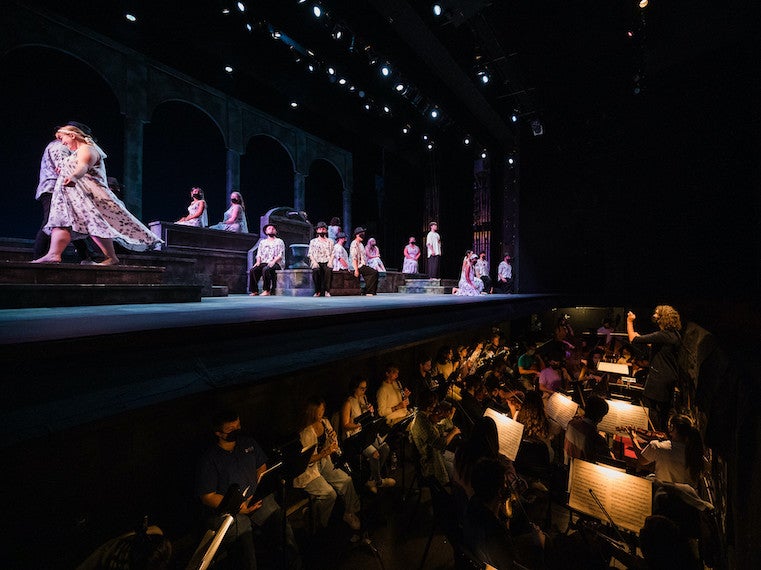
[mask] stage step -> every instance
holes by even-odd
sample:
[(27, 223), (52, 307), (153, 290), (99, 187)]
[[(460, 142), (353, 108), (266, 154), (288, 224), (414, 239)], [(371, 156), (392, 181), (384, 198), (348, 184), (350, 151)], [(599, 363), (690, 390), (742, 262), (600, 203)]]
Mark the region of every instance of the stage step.
[(409, 294), (451, 294), (453, 287), (457, 286), (457, 280), (435, 278), (425, 279), (416, 279), (405, 279), (405, 285), (398, 287), (398, 292)]
[(134, 284), (24, 284), (0, 283), (0, 309), (106, 305), (131, 304), (184, 303), (201, 301), (201, 287), (192, 285)]
[(215, 285), (210, 287), (212, 292), (211, 297), (229, 297), (229, 288), (226, 286), (221, 286)]
[(153, 285), (163, 283), (164, 268), (152, 266), (132, 266), (124, 265), (112, 266), (82, 265), (65, 263), (55, 264), (39, 264), (11, 262), (0, 264), (0, 283), (13, 284), (80, 284), (103, 285)]

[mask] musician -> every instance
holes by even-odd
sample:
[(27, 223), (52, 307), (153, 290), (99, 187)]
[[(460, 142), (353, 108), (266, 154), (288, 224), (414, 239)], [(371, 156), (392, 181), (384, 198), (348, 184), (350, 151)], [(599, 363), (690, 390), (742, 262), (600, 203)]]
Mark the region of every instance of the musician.
[(419, 355), (416, 361), (415, 369), (412, 375), (411, 388), (412, 388), (411, 401), (413, 405), (418, 405), (418, 400), (421, 393), (427, 391), (437, 391), (444, 386), (443, 377), (434, 375), (432, 361), (431, 357), (424, 353)]
[(669, 439), (664, 441), (652, 440), (642, 449), (634, 431), (630, 430), (633, 444), (633, 448), (638, 459), (638, 466), (652, 468), (657, 479), (664, 482), (685, 483), (697, 488), (699, 478), (703, 471), (704, 461), (704, 449), (701, 434), (687, 415), (675, 415), (669, 420), (668, 427)]
[(560, 356), (554, 355), (549, 357), (548, 365), (540, 371), (538, 383), (539, 390), (548, 396), (555, 392), (564, 390), (571, 380), (570, 376), (567, 370), (562, 366)]
[(483, 348), (483, 357), (487, 359), (493, 359), (503, 355), (508, 352), (508, 348), (501, 342), (501, 337), (499, 331), (495, 330), (492, 335), (490, 342)]
[(351, 478), (347, 473), (340, 469), (336, 469), (331, 459), (331, 455), (340, 452), (337, 435), (330, 423), (325, 417), (325, 401), (318, 397), (311, 397), (307, 402), (300, 436), (301, 444), (305, 449), (315, 445), (315, 449), (307, 469), (293, 481), (294, 488), (302, 488), (313, 498), (314, 510), (314, 518), (321, 527), (327, 527), (338, 493), (344, 498), (345, 508), (343, 520), (355, 531), (360, 529), (360, 521), (357, 515), (360, 509), (360, 503)]
[(410, 405), (410, 391), (402, 386), (399, 380), (399, 370), (396, 365), (390, 364), (385, 367), (383, 381), (377, 392), (376, 396), (379, 414), (384, 417), (389, 425), (397, 423), (408, 415), (408, 408)]
[(600, 435), (597, 426), (602, 419), (609, 411), (609, 407), (606, 401), (598, 396), (592, 396), (587, 399), (583, 417), (575, 417), (568, 424), (565, 437), (564, 450), (567, 464), (572, 457), (592, 462), (596, 462), (598, 455), (613, 457), (604, 437)]
[(534, 390), (538, 382), (540, 369), (546, 368), (542, 360), (541, 356), (536, 353), (536, 343), (531, 341), (528, 345), (525, 353), (518, 358), (518, 371), (520, 375), (522, 383), (527, 390)]
[[(357, 418), (367, 413), (374, 414), (374, 409), (366, 397), (368, 384), (366, 379), (362, 377), (356, 377), (350, 381), (350, 394), (342, 406), (341, 415), (342, 429), (344, 440), (356, 435), (362, 430), (362, 426), (357, 422)], [(385, 466), (390, 454), (390, 449), (387, 443), (377, 436), (374, 443), (361, 450), (362, 455), (367, 458), (370, 469), (370, 478), (365, 484), (372, 493), (377, 494), (379, 488), (393, 487), (397, 483), (394, 479), (381, 477), (381, 471)]]
[(454, 473), (454, 454), (445, 449), (460, 432), (459, 428), (455, 427), (446, 435), (442, 434), (436, 425), (440, 419), (435, 413), (439, 403), (438, 396), (433, 392), (427, 391), (420, 394), (419, 402), (419, 410), (410, 428), (410, 437), (419, 452), (421, 472), (424, 477), (434, 477), (443, 485), (448, 484)]
[(636, 315), (630, 311), (627, 316), (627, 332), (629, 340), (635, 348), (649, 346), (650, 354), (650, 367), (645, 384), (643, 394), (643, 399), (645, 403), (653, 412), (650, 417), (656, 430), (661, 430), (667, 427), (674, 391), (679, 378), (679, 369), (677, 361), (677, 352), (681, 343), (681, 322), (679, 313), (672, 307), (668, 305), (658, 305), (655, 309), (651, 320), (660, 327), (657, 332), (641, 335), (635, 331), (634, 326)]

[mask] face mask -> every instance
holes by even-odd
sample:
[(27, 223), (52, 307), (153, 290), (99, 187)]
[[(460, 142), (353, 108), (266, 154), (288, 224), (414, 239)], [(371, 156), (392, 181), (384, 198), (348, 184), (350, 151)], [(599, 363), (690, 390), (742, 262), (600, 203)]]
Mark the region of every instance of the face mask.
[(231, 199), (231, 201), (233, 204), (240, 204), (240, 200), (236, 199), (238, 198), (235, 198)]
[(224, 440), (228, 442), (233, 442), (237, 441), (239, 435), (240, 435), (241, 431), (242, 430), (238, 429), (225, 434)]
[(267, 232), (266, 235), (271, 237), (276, 235), (276, 233), (274, 232)]
[(317, 232), (317, 235), (320, 237), (325, 237), (327, 234), (327, 232)]

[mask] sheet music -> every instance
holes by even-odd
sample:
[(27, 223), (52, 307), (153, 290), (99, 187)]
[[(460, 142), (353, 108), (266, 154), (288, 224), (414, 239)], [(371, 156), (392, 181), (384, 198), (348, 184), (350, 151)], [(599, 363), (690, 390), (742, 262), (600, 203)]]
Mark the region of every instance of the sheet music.
[(566, 429), (569, 421), (575, 416), (578, 406), (572, 399), (559, 393), (555, 392), (544, 403), (545, 411), (546, 415), (557, 422), (564, 429)]
[(606, 509), (617, 526), (638, 533), (643, 526), (646, 518), (652, 514), (652, 482), (648, 479), (633, 476), (608, 467), (574, 459), (571, 464), (568, 489), (570, 494), (568, 506), (608, 523), (608, 519), (595, 501), (589, 491), (591, 489)]
[(521, 443), (524, 426), (518, 422), (501, 413), (491, 408), (487, 408), (483, 416), (490, 417), (495, 421), (497, 429), (499, 442), (499, 452), (512, 461), (514, 461), (516, 457)]
[(640, 406), (625, 402), (614, 400), (606, 400), (609, 407), (609, 412), (603, 418), (598, 425), (598, 429), (607, 433), (616, 433), (616, 427), (632, 426), (636, 428), (648, 429), (648, 418), (646, 409)]
[(628, 365), (624, 364), (611, 363), (607, 362), (599, 362), (597, 366), (597, 370), (601, 372), (606, 372), (623, 375), (629, 375), (629, 369)]

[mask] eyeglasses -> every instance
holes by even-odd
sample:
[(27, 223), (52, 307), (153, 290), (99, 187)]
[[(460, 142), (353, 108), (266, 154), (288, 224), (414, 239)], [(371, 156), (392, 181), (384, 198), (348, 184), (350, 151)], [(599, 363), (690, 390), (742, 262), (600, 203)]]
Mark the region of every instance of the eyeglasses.
[(367, 390), (367, 386), (359, 386), (358, 388), (361, 390)]

